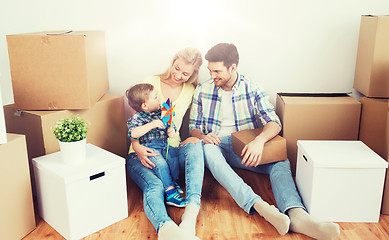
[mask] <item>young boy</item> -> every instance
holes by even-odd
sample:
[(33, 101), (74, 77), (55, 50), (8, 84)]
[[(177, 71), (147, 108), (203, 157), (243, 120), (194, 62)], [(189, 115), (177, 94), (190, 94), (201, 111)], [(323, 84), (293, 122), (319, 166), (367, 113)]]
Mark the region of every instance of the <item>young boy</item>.
[(175, 181), (179, 176), (178, 153), (178, 148), (172, 147), (168, 147), (167, 139), (174, 136), (175, 130), (173, 127), (165, 126), (161, 119), (161, 104), (153, 85), (145, 83), (135, 85), (126, 91), (129, 105), (137, 112), (127, 121), (128, 130), (128, 136), (132, 139), (137, 140), (146, 147), (150, 148), (160, 155), (148, 158), (157, 166), (152, 169), (161, 180), (165, 189), (165, 198), (166, 204), (178, 207), (185, 207), (185, 200), (182, 195), (183, 191)]

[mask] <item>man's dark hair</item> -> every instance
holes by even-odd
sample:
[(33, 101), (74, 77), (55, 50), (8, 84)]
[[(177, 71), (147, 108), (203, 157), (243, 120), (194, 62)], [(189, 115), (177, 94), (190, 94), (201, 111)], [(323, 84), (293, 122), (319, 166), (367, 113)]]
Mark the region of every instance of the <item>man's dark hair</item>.
[(219, 43), (210, 49), (205, 56), (205, 59), (210, 62), (223, 62), (225, 67), (229, 68), (232, 64), (234, 64), (238, 65), (239, 61), (239, 55), (236, 46), (233, 44), (223, 43)]

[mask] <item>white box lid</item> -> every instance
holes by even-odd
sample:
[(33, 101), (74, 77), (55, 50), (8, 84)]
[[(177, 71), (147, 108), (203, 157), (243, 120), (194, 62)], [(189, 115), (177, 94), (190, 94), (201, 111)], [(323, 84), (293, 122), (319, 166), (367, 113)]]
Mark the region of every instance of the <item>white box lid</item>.
[(388, 162), (386, 161), (367, 146), (362, 141), (333, 141), (311, 140), (298, 140), (297, 143), (298, 147), (308, 159), (312, 161), (314, 167), (341, 168), (388, 168)]
[(96, 146), (92, 144), (88, 143), (86, 146), (86, 160), (84, 163), (76, 164), (67, 164), (63, 163), (61, 153), (57, 152), (43, 156), (31, 159), (33, 160), (33, 165), (39, 169), (48, 173), (54, 176), (59, 180), (67, 183), (79, 180), (86, 177), (90, 177), (94, 175), (111, 169), (125, 164), (125, 159), (110, 152)]

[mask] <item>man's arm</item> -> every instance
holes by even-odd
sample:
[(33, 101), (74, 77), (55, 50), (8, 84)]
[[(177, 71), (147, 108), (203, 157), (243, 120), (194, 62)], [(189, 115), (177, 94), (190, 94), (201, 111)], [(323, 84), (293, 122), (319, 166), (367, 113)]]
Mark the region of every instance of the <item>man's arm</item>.
[(262, 155), (264, 144), (268, 141), (274, 137), (281, 131), (281, 127), (277, 122), (271, 121), (264, 126), (264, 127), (262, 132), (252, 141), (245, 146), (242, 151), (241, 156), (243, 156), (242, 161), (241, 163), (246, 165), (247, 166), (251, 167), (252, 166), (256, 166), (254, 167), (259, 166)]

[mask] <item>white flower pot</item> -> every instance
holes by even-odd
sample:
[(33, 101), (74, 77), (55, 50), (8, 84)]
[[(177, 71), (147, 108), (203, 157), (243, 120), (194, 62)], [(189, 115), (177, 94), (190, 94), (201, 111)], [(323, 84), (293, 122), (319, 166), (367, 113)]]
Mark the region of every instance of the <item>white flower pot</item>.
[(85, 162), (86, 156), (86, 139), (85, 139), (75, 142), (63, 142), (59, 141), (62, 158), (63, 162), (67, 164), (79, 164)]

